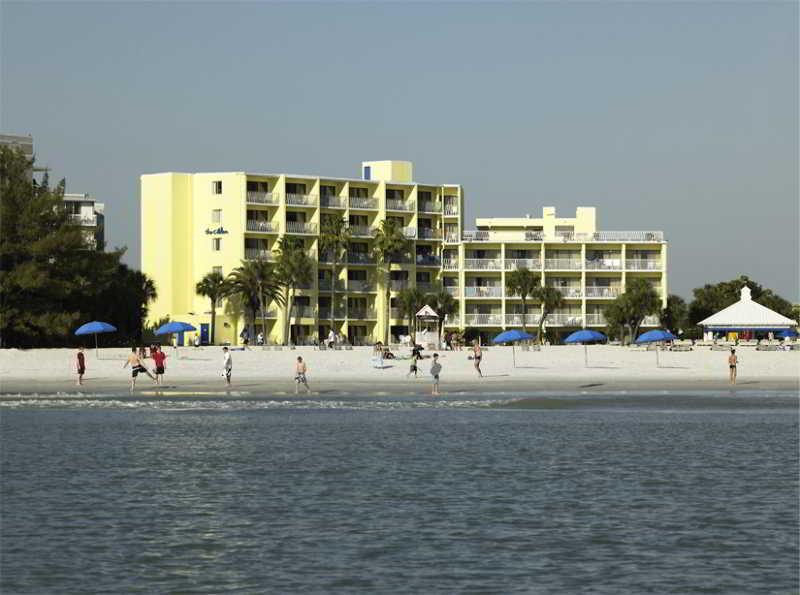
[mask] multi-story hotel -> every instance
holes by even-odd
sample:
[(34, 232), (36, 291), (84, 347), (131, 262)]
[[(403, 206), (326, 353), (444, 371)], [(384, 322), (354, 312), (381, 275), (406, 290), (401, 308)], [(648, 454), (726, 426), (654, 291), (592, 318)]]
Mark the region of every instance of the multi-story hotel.
[[(546, 318), (546, 328), (559, 334), (584, 327), (604, 327), (603, 306), (622, 293), (630, 279), (643, 278), (653, 285), (665, 305), (667, 293), (667, 246), (661, 231), (597, 231), (594, 207), (579, 207), (574, 218), (558, 218), (553, 207), (545, 207), (541, 217), (477, 219), (477, 230), (463, 230), (464, 192), (458, 184), (424, 184), (413, 181), (412, 163), (402, 161), (363, 162), (361, 178), (352, 179), (283, 174), (229, 173), (162, 173), (141, 176), (142, 270), (157, 283), (158, 298), (150, 308), (151, 321), (166, 317), (194, 324), (205, 342), (208, 336), (211, 311), (208, 299), (195, 293), (196, 282), (213, 269), (226, 276), (246, 259), (272, 259), (280, 237), (287, 235), (302, 243), (316, 265), (315, 282), (296, 291), (291, 327), (294, 343), (310, 342), (327, 335), (332, 307), (338, 328), (353, 344), (382, 340), (388, 324), (392, 337), (409, 331), (395, 303), (397, 292), (412, 285), (426, 291), (442, 285), (459, 301), (458, 313), (446, 319), (446, 329), (476, 329), (485, 339), (504, 329), (522, 326), (522, 301), (505, 290), (507, 273), (521, 266), (540, 274), (542, 284), (558, 288), (565, 298), (563, 307)], [(388, 277), (376, 268), (371, 242), (381, 221), (393, 219), (412, 243), (411, 256), (392, 262)], [(332, 278), (327, 255), (319, 253), (320, 218), (330, 215), (347, 218), (352, 240), (337, 279)], [(236, 343), (245, 323), (243, 314), (231, 299), (218, 305), (216, 341)], [(276, 344), (284, 339), (285, 311), (272, 305), (267, 313), (266, 339)], [(528, 326), (538, 325), (540, 307), (529, 301)], [(337, 303), (333, 305), (331, 290), (335, 282)], [(390, 304), (385, 304), (387, 283), (390, 289)], [(644, 325), (658, 325), (652, 317)]]

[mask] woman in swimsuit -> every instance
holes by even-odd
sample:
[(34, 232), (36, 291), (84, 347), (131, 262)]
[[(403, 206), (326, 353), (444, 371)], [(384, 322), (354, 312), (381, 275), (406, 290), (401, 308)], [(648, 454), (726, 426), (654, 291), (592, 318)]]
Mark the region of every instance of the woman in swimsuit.
[(731, 385), (736, 384), (737, 370), (738, 358), (735, 353), (735, 349), (731, 349), (731, 352), (728, 358), (729, 370), (729, 379)]
[(480, 377), (483, 377), (482, 372), (480, 368), (482, 357), (482, 353), (481, 348), (477, 340), (473, 340), (473, 356), (474, 366)]

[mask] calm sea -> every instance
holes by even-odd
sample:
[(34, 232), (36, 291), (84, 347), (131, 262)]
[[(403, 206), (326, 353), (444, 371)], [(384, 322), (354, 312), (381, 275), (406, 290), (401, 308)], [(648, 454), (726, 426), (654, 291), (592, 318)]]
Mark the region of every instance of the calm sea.
[(794, 394), (755, 394), (565, 397), (535, 401), (526, 409), (489, 407), (510, 397), (452, 397), (434, 402), (423, 397), (227, 398), (77, 398), (5, 398), (1, 402), (0, 592), (41, 594), (138, 593), (610, 593), (798, 593), (798, 409)]

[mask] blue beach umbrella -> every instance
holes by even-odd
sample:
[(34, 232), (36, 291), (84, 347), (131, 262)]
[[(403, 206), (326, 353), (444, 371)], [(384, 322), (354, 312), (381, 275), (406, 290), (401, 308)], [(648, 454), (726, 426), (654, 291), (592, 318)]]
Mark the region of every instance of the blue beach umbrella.
[[(677, 340), (677, 337), (670, 332), (660, 329), (645, 332), (636, 339), (635, 344), (645, 344)], [(659, 359), (658, 348), (656, 348), (656, 356), (657, 368), (659, 365)]]
[(786, 329), (782, 331), (776, 335), (781, 338), (795, 338), (799, 336), (799, 334), (797, 330), (793, 329)]
[[(186, 331), (194, 331), (197, 329), (190, 324), (178, 321), (174, 321), (165, 324), (158, 328), (155, 332), (156, 335), (160, 335), (182, 333)], [(177, 342), (176, 345), (176, 353), (177, 351)]]
[(591, 343), (602, 342), (607, 340), (606, 335), (597, 331), (587, 329), (583, 329), (572, 333), (565, 339), (565, 343), (570, 344), (581, 343), (584, 345), (585, 363), (585, 367), (588, 367), (588, 344)]
[(95, 336), (96, 354), (99, 360), (99, 352), (97, 334), (113, 332), (117, 332), (117, 328), (110, 324), (99, 321), (91, 321), (93, 322), (86, 323), (79, 327), (74, 333), (76, 335), (89, 335), (93, 334)]
[(512, 347), (512, 356), (513, 366), (516, 367), (515, 356), (515, 349), (514, 344), (519, 341), (531, 340), (535, 339), (536, 336), (520, 330), (515, 329), (507, 331), (501, 333), (492, 339), (493, 344), (504, 344), (511, 343)]

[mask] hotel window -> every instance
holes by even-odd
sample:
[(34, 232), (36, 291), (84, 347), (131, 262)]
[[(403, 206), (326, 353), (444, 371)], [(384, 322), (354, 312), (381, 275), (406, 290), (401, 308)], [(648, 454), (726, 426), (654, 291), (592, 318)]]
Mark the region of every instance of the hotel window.
[(292, 183), (286, 182), (286, 193), (291, 194), (306, 195), (306, 185), (299, 183)]
[(421, 201), (431, 201), (432, 199), (432, 192), (430, 191), (418, 191), (418, 199)]
[(325, 197), (329, 197), (336, 196), (336, 187), (331, 185), (320, 185), (320, 196)]
[(212, 241), (212, 247), (213, 251), (220, 251), (221, 247), (222, 239), (218, 238), (214, 238)]
[(213, 210), (212, 211), (212, 222), (215, 223), (221, 223), (222, 210), (220, 209), (215, 209)]
[(247, 191), (252, 192), (268, 192), (268, 183), (259, 181), (247, 181)]
[(213, 181), (212, 184), (212, 193), (216, 195), (221, 195), (222, 193), (222, 181)]
[(354, 198), (358, 197), (365, 198), (368, 196), (368, 188), (355, 187), (351, 186), (349, 190), (349, 196)]
[(404, 190), (400, 189), (396, 189), (386, 188), (386, 199), (395, 199), (404, 200)]

